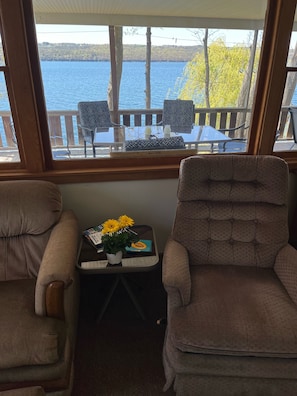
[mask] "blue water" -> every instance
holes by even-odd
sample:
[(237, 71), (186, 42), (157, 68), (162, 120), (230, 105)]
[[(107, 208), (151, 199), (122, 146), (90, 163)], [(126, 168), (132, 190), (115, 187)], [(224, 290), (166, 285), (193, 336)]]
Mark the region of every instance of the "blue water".
[[(78, 101), (91, 100), (107, 100), (107, 90), (110, 74), (110, 62), (92, 62), (86, 61), (82, 62), (50, 61), (42, 61), (41, 66), (47, 109), (50, 110), (76, 110)], [(177, 99), (177, 94), (174, 90), (176, 81), (182, 76), (186, 62), (152, 62), (151, 69), (151, 108), (162, 108), (164, 98)], [(145, 108), (145, 62), (124, 62), (121, 83), (119, 105), (120, 109), (139, 108)], [(0, 77), (0, 110), (9, 110), (9, 106), (3, 76)]]
[[(106, 61), (97, 62), (85, 61), (81, 62), (53, 61), (42, 61), (41, 66), (47, 109), (50, 110), (76, 110), (78, 101), (99, 100), (107, 100), (107, 89), (110, 76), (110, 63)], [(186, 62), (152, 62), (151, 67), (151, 108), (163, 108), (163, 99), (175, 99), (179, 96), (175, 86), (182, 77)], [(119, 103), (120, 109), (145, 108), (145, 62), (124, 62), (121, 83)], [(3, 76), (0, 72), (0, 110), (9, 110), (9, 105)], [(296, 90), (291, 104), (297, 105), (297, 97)]]
[[(108, 84), (110, 76), (110, 62), (52, 62), (46, 61), (41, 63), (42, 72), (46, 101), (48, 110), (72, 110), (77, 109), (77, 102), (87, 100), (106, 100)], [(182, 76), (186, 62), (153, 62), (151, 68), (151, 108), (163, 107), (163, 100), (168, 97), (174, 99), (178, 95), (173, 93), (175, 85), (177, 79)], [(124, 62), (121, 83), (119, 103), (120, 109), (139, 108), (145, 108), (145, 62)]]
[[(96, 62), (86, 61), (41, 61), (41, 67), (47, 110), (77, 110), (78, 101), (107, 100), (107, 91), (110, 75), (110, 63), (107, 61)], [(179, 95), (175, 90), (175, 84), (181, 78), (186, 62), (152, 62), (151, 67), (151, 108), (162, 108), (164, 99), (176, 99)], [(138, 109), (146, 107), (145, 96), (145, 62), (123, 62), (123, 67), (120, 91), (119, 106), (120, 109)], [(0, 73), (0, 110), (5, 111), (10, 109), (3, 73)], [(6, 144), (6, 138), (4, 132), (3, 124), (0, 122), (0, 137), (4, 145)]]

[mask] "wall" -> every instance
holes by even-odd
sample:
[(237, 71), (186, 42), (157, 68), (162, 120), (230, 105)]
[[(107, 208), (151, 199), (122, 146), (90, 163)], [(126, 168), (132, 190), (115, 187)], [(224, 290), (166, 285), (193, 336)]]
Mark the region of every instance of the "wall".
[[(76, 214), (79, 220), (81, 230), (93, 225), (99, 224), (107, 218), (116, 218), (122, 214), (126, 214), (134, 219), (137, 224), (151, 224), (155, 230), (159, 252), (163, 252), (166, 240), (170, 232), (174, 217), (176, 205), (176, 194), (178, 182), (176, 178), (167, 180), (126, 181), (120, 182), (112, 182), (90, 183), (61, 185), (60, 188), (63, 196), (64, 206), (67, 209), (72, 209)], [(291, 175), (290, 180), (289, 203), (289, 222), (293, 217), (296, 204), (297, 188), (297, 180), (296, 175)]]
[(167, 238), (170, 232), (174, 217), (176, 205), (177, 179), (171, 179), (167, 180), (155, 180), (90, 183), (60, 185), (65, 209), (72, 209), (76, 214), (79, 220), (81, 230), (93, 225), (99, 224), (107, 218), (116, 218), (122, 214), (126, 214), (134, 219), (136, 223), (152, 225), (155, 231), (159, 251), (162, 252)]

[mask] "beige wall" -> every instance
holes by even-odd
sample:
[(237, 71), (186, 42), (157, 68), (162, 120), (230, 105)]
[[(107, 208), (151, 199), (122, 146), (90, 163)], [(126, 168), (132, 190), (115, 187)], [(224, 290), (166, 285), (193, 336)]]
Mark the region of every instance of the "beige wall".
[[(149, 224), (153, 226), (155, 230), (159, 251), (163, 252), (164, 246), (167, 238), (171, 230), (176, 206), (176, 194), (178, 181), (174, 179), (166, 180), (129, 181), (115, 182), (88, 183), (61, 185), (60, 188), (62, 192), (65, 208), (74, 210), (79, 220), (81, 230), (93, 225), (99, 224), (107, 218), (116, 218), (122, 214), (126, 214), (134, 219), (137, 224)], [(296, 176), (291, 175), (290, 180), (289, 209), (289, 220), (291, 220), (294, 212), (297, 193), (297, 180)]]
[(122, 214), (126, 214), (134, 219), (136, 223), (152, 225), (155, 231), (159, 250), (161, 253), (164, 248), (165, 242), (170, 232), (175, 212), (177, 183), (177, 179), (163, 180), (131, 181), (72, 184), (60, 185), (65, 209), (72, 209), (76, 214), (79, 220), (81, 230), (93, 225), (99, 224), (107, 218), (116, 218)]

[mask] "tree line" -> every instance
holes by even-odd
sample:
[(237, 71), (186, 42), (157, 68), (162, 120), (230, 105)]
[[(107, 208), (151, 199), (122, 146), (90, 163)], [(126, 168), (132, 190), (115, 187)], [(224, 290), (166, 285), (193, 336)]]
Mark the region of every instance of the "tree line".
[[(40, 59), (43, 61), (110, 61), (110, 55), (109, 44), (96, 45), (88, 44), (74, 44), (62, 43), (54, 44), (45, 42), (38, 45)], [(152, 46), (151, 61), (190, 61), (198, 52), (202, 51), (202, 46)], [(146, 45), (123, 45), (123, 61), (144, 61), (146, 54)]]

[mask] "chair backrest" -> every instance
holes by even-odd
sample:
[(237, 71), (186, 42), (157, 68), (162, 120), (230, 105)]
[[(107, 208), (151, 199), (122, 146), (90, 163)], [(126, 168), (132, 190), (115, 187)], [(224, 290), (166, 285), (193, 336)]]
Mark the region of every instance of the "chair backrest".
[(96, 128), (108, 128), (112, 126), (110, 114), (107, 101), (89, 101), (85, 102), (78, 102), (78, 111), (82, 128), (88, 128), (94, 132)]
[(182, 100), (176, 99), (178, 100), (164, 100), (163, 109), (163, 113), (162, 122), (163, 126), (170, 125), (172, 132), (191, 133), (192, 128), (194, 123), (194, 105), (192, 100)]
[(184, 245), (188, 251), (191, 263), (199, 265), (211, 264), (216, 265), (236, 265), (272, 268), (278, 251), (288, 243), (288, 209), (287, 205), (288, 183), (288, 168), (286, 162), (277, 157), (271, 156), (225, 155), (221, 156), (211, 155), (190, 157), (182, 160), (180, 168), (177, 209), (172, 234), (173, 238)]
[(62, 200), (60, 191), (56, 185), (52, 183), (44, 181), (25, 181), (0, 181), (0, 281), (15, 279), (23, 279), (36, 277), (38, 273), (41, 260), (53, 226), (57, 223), (60, 218), (62, 211)]
[(297, 107), (290, 107), (289, 110), (291, 118), (292, 133), (293, 133), (294, 142), (297, 143)]

